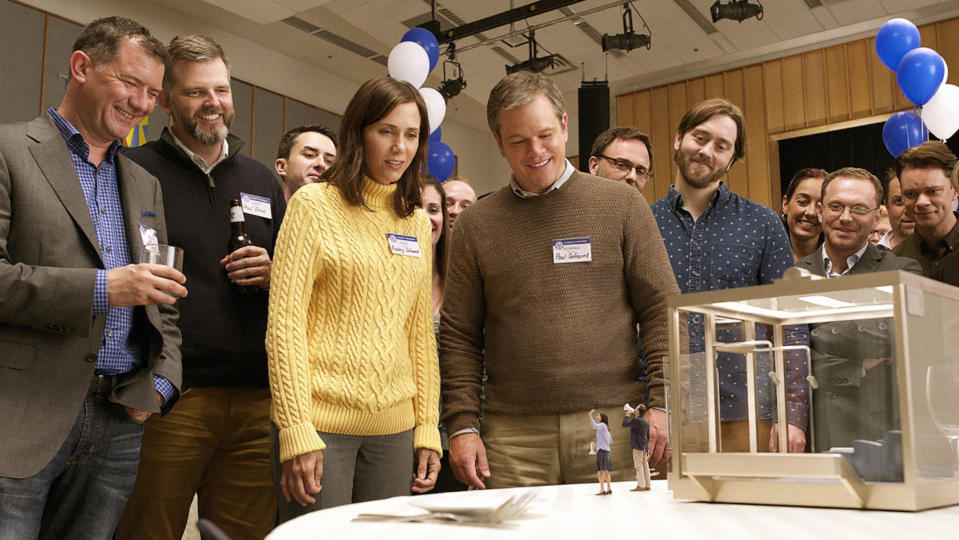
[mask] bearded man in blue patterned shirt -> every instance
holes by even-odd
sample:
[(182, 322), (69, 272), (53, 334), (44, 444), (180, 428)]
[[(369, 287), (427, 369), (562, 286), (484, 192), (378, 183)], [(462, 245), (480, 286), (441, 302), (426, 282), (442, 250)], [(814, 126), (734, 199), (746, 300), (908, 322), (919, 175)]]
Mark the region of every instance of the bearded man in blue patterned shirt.
[[(780, 277), (793, 263), (788, 237), (777, 215), (770, 209), (731, 192), (721, 178), (745, 152), (745, 120), (740, 109), (728, 101), (716, 98), (698, 103), (683, 115), (674, 140), (674, 157), (678, 170), (667, 195), (652, 205), (680, 290), (685, 293), (767, 284)], [(723, 451), (748, 451), (746, 360), (741, 354), (720, 353), (717, 362), (720, 384), (720, 411)], [(786, 356), (788, 452), (802, 452), (806, 444), (805, 430), (808, 417), (808, 399), (804, 378), (807, 373), (807, 360), (801, 351), (790, 351)], [(768, 377), (757, 377), (759, 443), (768, 432), (770, 452), (776, 449), (777, 433)], [(704, 345), (703, 317), (694, 313), (689, 316), (690, 353), (702, 352)], [(717, 326), (716, 342), (743, 341), (743, 325), (721, 325)], [(784, 344), (809, 343), (805, 328), (786, 327)], [(704, 361), (691, 363), (691, 385), (705, 385)], [(756, 325), (756, 339), (771, 339), (771, 328), (766, 325)], [(769, 372), (758, 367), (756, 373)], [(694, 377), (699, 369), (703, 377)]]

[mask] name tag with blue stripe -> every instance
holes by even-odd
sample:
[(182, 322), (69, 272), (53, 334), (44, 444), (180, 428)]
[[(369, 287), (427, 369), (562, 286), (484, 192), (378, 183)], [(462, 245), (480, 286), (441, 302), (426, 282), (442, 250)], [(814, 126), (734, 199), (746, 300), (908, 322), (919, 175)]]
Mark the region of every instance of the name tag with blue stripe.
[(410, 236), (391, 233), (386, 235), (391, 252), (395, 255), (418, 257), (422, 257), (416, 236)]
[(552, 244), (554, 264), (570, 263), (591, 262), (591, 243), (590, 238), (570, 238), (564, 239), (552, 240)]
[(272, 219), (271, 206), (271, 202), (269, 198), (241, 192), (241, 201), (243, 212), (249, 214), (267, 219)]

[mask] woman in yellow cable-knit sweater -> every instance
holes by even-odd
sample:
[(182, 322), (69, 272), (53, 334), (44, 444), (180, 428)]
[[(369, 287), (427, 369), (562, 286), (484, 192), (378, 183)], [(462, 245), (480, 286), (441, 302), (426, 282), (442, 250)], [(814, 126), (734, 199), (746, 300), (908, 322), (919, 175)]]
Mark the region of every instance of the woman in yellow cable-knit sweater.
[(274, 479), (278, 490), (281, 522), (319, 508), (407, 494), (432, 489), (439, 466), (440, 441), (437, 427), (439, 378), (431, 314), (431, 281), (432, 251), (429, 219), (421, 209), (418, 172), (424, 160), (429, 127), (424, 103), (412, 84), (382, 77), (366, 82), (352, 99), (342, 120), (340, 154), (319, 183), (303, 186), (291, 199), (275, 249), (266, 345), (273, 402)]

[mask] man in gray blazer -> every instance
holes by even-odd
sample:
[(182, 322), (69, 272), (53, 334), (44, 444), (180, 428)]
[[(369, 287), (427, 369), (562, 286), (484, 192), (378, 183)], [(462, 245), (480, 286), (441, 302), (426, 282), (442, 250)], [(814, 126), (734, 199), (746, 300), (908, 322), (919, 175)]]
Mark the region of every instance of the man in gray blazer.
[(110, 538), (135, 478), (143, 420), (170, 407), (177, 398), (180, 381), (179, 332), (176, 326), (175, 298), (186, 296), (184, 275), (161, 265), (135, 264), (142, 244), (167, 239), (159, 183), (136, 164), (117, 154), (121, 139), (151, 111), (160, 90), (166, 53), (163, 45), (135, 21), (114, 17), (95, 21), (81, 31), (69, 60), (70, 78), (63, 102), (31, 122), (0, 126), (0, 538)]
[[(890, 430), (899, 428), (899, 420), (894, 391), (895, 385), (893, 357), (894, 347), (891, 321), (887, 319), (868, 319), (855, 322), (842, 322), (813, 325), (810, 332), (812, 351), (813, 373), (820, 385), (813, 395), (814, 442), (813, 450), (817, 452), (827, 451), (832, 447), (850, 447), (855, 439), (879, 440)], [(818, 275), (832, 278), (852, 274), (893, 270), (903, 270), (920, 274), (922, 269), (915, 260), (880, 251), (867, 240), (879, 217), (878, 209), (882, 199), (882, 186), (874, 175), (863, 169), (848, 167), (829, 174), (823, 182), (821, 199), (817, 206), (825, 240), (822, 247), (799, 261), (796, 265)]]

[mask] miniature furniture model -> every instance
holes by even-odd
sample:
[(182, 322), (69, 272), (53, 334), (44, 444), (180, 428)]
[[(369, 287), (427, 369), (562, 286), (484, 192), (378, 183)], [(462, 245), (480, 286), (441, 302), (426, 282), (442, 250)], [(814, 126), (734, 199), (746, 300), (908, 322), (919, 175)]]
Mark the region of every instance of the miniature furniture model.
[[(959, 332), (959, 288), (904, 272), (886, 272), (817, 280), (795, 275), (792, 269), (784, 279), (768, 285), (673, 296), (668, 303), (670, 334), (670, 380), (667, 397), (673, 458), (669, 484), (676, 498), (704, 501), (901, 510), (919, 510), (959, 503), (959, 359), (953, 339)], [(805, 453), (787, 453), (789, 440), (778, 419), (808, 418)], [(734, 446), (733, 436), (749, 439)]]

